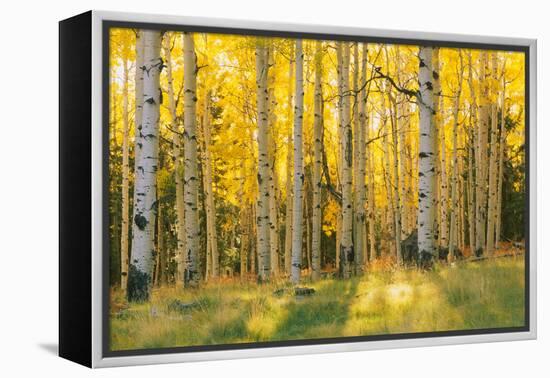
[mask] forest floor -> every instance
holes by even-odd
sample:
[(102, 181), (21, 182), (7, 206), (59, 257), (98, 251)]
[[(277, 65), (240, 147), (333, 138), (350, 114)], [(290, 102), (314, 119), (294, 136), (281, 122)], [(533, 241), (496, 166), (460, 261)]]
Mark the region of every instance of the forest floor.
[[(116, 290), (111, 291), (111, 311), (110, 332), (111, 350), (120, 350), (304, 339), (475, 329), (523, 326), (524, 322), (524, 256), (518, 256), (472, 262), (462, 262), (451, 265), (437, 265), (433, 271), (423, 272), (413, 269), (376, 269), (362, 276), (346, 280), (327, 278), (314, 283), (305, 282), (303, 286), (312, 287), (317, 291), (312, 296), (295, 296), (291, 286), (283, 281), (262, 285), (251, 282), (241, 283), (238, 278), (215, 283), (211, 282), (197, 290), (179, 290), (172, 287), (154, 288), (150, 303), (126, 305), (120, 292)], [(188, 309), (173, 309), (174, 299), (180, 303), (193, 303)]]

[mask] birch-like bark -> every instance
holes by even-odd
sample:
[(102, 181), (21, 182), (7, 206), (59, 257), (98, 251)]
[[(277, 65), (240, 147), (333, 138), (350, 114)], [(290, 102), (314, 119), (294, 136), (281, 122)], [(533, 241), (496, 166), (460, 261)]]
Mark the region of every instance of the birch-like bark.
[(494, 252), (495, 236), (495, 226), (497, 206), (497, 178), (498, 150), (499, 141), (498, 134), (498, 110), (496, 101), (497, 95), (496, 97), (498, 79), (497, 74), (497, 57), (495, 52), (491, 53), (492, 59), (492, 79), (491, 92), (495, 93), (494, 100), (490, 105), (491, 113), (490, 146), (489, 151), (489, 166), (488, 173), (489, 177), (488, 196), (487, 232), (486, 241), (486, 251), (488, 256), (492, 256)]
[(364, 211), (360, 208), (365, 206), (361, 196), (361, 189), (364, 185), (364, 176), (361, 176), (360, 168), (361, 162), (361, 158), (365, 158), (360, 153), (362, 149), (360, 145), (365, 143), (360, 136), (363, 134), (361, 129), (362, 125), (361, 120), (362, 115), (360, 114), (361, 100), (359, 90), (360, 71), (359, 48), (359, 42), (353, 43), (353, 95), (352, 117), (353, 150), (353, 171), (352, 175), (353, 181), (354, 224), (353, 231), (353, 241), (356, 263), (354, 268), (358, 274), (362, 270), (363, 264), (364, 219)]
[[(144, 39), (142, 30), (138, 30), (136, 33), (136, 46), (135, 50), (136, 58), (136, 64), (134, 80), (135, 86), (135, 95), (134, 134), (134, 163), (140, 160), (140, 154), (143, 145), (141, 132), (142, 128), (143, 93)], [(121, 287), (123, 291), (127, 296), (127, 283), (129, 271), (129, 260), (131, 256), (128, 253), (128, 259), (127, 263), (121, 266)], [(134, 187), (133, 196), (133, 210), (132, 219), (134, 219), (136, 214), (136, 205), (139, 198)]]
[(471, 252), (475, 251), (477, 243), (477, 226), (479, 214), (478, 210), (477, 201), (478, 201), (477, 194), (478, 189), (475, 175), (477, 174), (477, 167), (475, 167), (475, 163), (478, 159), (477, 154), (477, 146), (478, 110), (476, 98), (476, 92), (473, 79), (473, 72), (474, 68), (472, 60), (472, 55), (471, 51), (468, 51), (468, 83), (470, 94), (470, 125), (471, 129), (469, 137), (470, 146), (469, 151), (469, 174), (468, 178), (469, 192), (469, 224), (470, 222), (469, 232), (470, 246)]
[[(285, 226), (285, 248), (284, 252), (285, 268), (285, 272), (289, 277), (291, 270), (292, 233), (293, 196), (292, 195), (293, 178), (293, 144), (292, 140), (293, 136), (293, 129), (289, 128), (287, 139), (287, 159), (286, 164), (287, 170), (286, 193), (286, 203)], [(294, 74), (294, 67), (293, 60), (292, 57), (289, 63), (288, 82), (287, 109), (287, 122), (291, 122), (293, 115), (293, 108), (292, 104), (293, 100), (293, 88), (292, 86)]]
[(141, 100), (142, 110), (142, 118), (139, 141), (137, 146), (140, 151), (135, 162), (135, 186), (136, 198), (132, 231), (133, 238), (127, 290), (128, 300), (132, 302), (140, 302), (149, 300), (152, 271), (154, 260), (154, 233), (156, 209), (156, 180), (158, 165), (158, 141), (161, 92), (159, 77), (163, 62), (160, 56), (161, 33), (157, 31), (143, 30), (142, 35), (144, 45), (143, 74), (143, 96)]
[(176, 189), (176, 232), (177, 248), (176, 255), (177, 269), (176, 286), (180, 287), (183, 286), (185, 266), (185, 244), (186, 240), (184, 215), (185, 213), (183, 179), (181, 156), (181, 151), (180, 124), (177, 117), (173, 83), (173, 66), (171, 54), (171, 45), (170, 34), (166, 33), (164, 37), (164, 53), (166, 61), (167, 81), (168, 103), (172, 133), (172, 151), (174, 166), (174, 178)]
[(295, 95), (294, 118), (294, 195), (292, 229), (292, 249), (291, 282), (294, 284), (298, 284), (300, 280), (301, 266), (302, 249), (303, 195), (304, 174), (303, 161), (303, 147), (302, 134), (303, 112), (304, 93), (303, 78), (303, 60), (302, 39), (296, 39), (295, 60), (296, 64), (295, 73)]
[(442, 105), (443, 101), (440, 79), (440, 49), (437, 47), (433, 49), (432, 63), (433, 61), (433, 91), (434, 123), (433, 127), (434, 131), (434, 153), (436, 164), (436, 170), (435, 174), (436, 178), (436, 207), (439, 211), (436, 215), (438, 222), (435, 227), (436, 232), (435, 241), (441, 247), (445, 249), (448, 245), (448, 185), (446, 156), (446, 140), (445, 130), (442, 126), (444, 123), (444, 109)]
[(128, 87), (129, 78), (128, 59), (123, 59), (123, 107), (122, 111), (123, 129), (122, 162), (122, 211), (120, 248), (121, 266), (121, 291), (126, 295), (128, 272), (129, 258), (129, 176), (130, 172), (129, 161), (129, 122), (128, 99), (129, 94)]
[(268, 102), (268, 89), (267, 85), (268, 71), (268, 52), (265, 40), (258, 38), (256, 46), (256, 88), (257, 110), (258, 136), (258, 175), (257, 175), (259, 191), (257, 205), (257, 247), (259, 263), (258, 270), (259, 280), (265, 283), (269, 278), (271, 269), (270, 264), (270, 240), (269, 217), (269, 168), (270, 164), (268, 154), (269, 145)]
[(321, 263), (321, 223), (322, 219), (321, 200), (321, 190), (322, 184), (321, 177), (323, 125), (323, 110), (322, 87), (322, 42), (317, 39), (315, 47), (315, 78), (314, 109), (314, 125), (313, 136), (314, 140), (313, 175), (313, 197), (312, 210), (313, 214), (312, 221), (312, 279), (317, 281), (320, 277)]
[[(360, 231), (357, 233), (356, 244), (358, 273), (362, 272), (366, 262), (367, 251), (366, 206), (366, 193), (367, 189), (366, 185), (366, 143), (365, 136), (367, 125), (366, 103), (367, 99), (366, 88), (362, 88), (365, 84), (367, 80), (367, 66), (368, 48), (366, 43), (362, 43), (360, 66), (359, 69), (359, 59), (356, 60), (357, 70), (360, 70), (360, 83), (361, 89), (358, 94), (358, 119), (357, 130), (355, 134), (355, 139), (358, 140), (358, 146), (357, 157), (358, 155), (357, 168), (358, 174), (356, 178), (358, 182), (357, 188), (356, 217), (356, 228)], [(360, 88), (355, 87), (356, 91)]]
[(504, 156), (506, 144), (506, 136), (505, 117), (506, 113), (505, 108), (506, 92), (505, 69), (505, 63), (504, 61), (502, 70), (501, 93), (500, 105), (501, 111), (500, 124), (499, 155), (498, 172), (497, 195), (496, 225), (495, 228), (495, 247), (499, 249), (501, 230), (502, 208), (502, 194), (504, 163)]
[[(338, 123), (337, 168), (337, 173), (338, 189), (342, 191), (342, 172), (343, 150), (343, 88), (344, 84), (343, 69), (343, 46), (341, 42), (336, 42), (337, 60), (338, 95), (337, 99)], [(341, 274), (341, 255), (340, 250), (342, 231), (342, 211), (339, 211), (337, 215), (336, 226), (336, 240), (335, 263), (336, 270)], [(340, 209), (343, 209), (342, 205), (340, 203)]]
[(481, 74), (479, 78), (480, 86), (479, 94), (480, 100), (479, 122), (478, 122), (476, 146), (476, 160), (475, 164), (476, 168), (476, 243), (475, 250), (476, 254), (480, 255), (484, 253), (486, 240), (487, 200), (487, 149), (489, 122), (488, 88), (490, 73), (487, 68), (488, 62), (488, 58), (486, 50), (481, 52), (480, 67)]
[(197, 98), (196, 87), (197, 72), (194, 42), (194, 33), (184, 32), (184, 135), (184, 197), (185, 209), (184, 216), (185, 220), (186, 248), (186, 263), (184, 277), (185, 285), (192, 287), (197, 287), (201, 279), (201, 273), (199, 257), (199, 242), (200, 234), (198, 204), (198, 193), (199, 179), (198, 175), (196, 109)]
[[(375, 199), (374, 171), (373, 156), (373, 143), (370, 143), (367, 149), (368, 186), (367, 187), (368, 190), (367, 195), (368, 226), (369, 254), (368, 259), (370, 263), (376, 256), (375, 222), (376, 222), (374, 199)], [(367, 115), (366, 120), (366, 140), (370, 142), (371, 134), (372, 117)], [(365, 111), (367, 109), (365, 103)]]
[(434, 127), (433, 122), (434, 109), (433, 86), (432, 47), (419, 46), (419, 90), (418, 103), (420, 115), (419, 161), (418, 230), (418, 245), (420, 265), (424, 268), (430, 268), (433, 263), (433, 258), (435, 254), (434, 241), (435, 211), (436, 211), (434, 200), (435, 184), (435, 171), (434, 150), (433, 131)]
[(458, 237), (457, 216), (457, 212), (460, 208), (457, 198), (458, 198), (458, 182), (459, 178), (458, 165), (458, 157), (457, 152), (458, 148), (457, 141), (458, 137), (459, 111), (460, 100), (462, 89), (463, 66), (462, 63), (462, 54), (459, 50), (460, 58), (460, 69), (457, 74), (458, 86), (455, 96), (453, 110), (452, 157), (452, 173), (451, 184), (450, 225), (449, 243), (448, 245), (449, 251), (448, 256), (448, 261), (454, 261), (454, 252), (457, 242)]
[(217, 245), (216, 218), (216, 211), (213, 191), (212, 176), (211, 140), (210, 121), (210, 93), (208, 92), (205, 97), (204, 101), (203, 124), (202, 122), (204, 143), (203, 154), (203, 185), (205, 193), (206, 225), (207, 227), (207, 255), (210, 254), (210, 276), (214, 278), (219, 278), (219, 255)]
[(352, 185), (352, 163), (353, 157), (352, 134), (352, 129), (350, 115), (349, 77), (350, 55), (350, 47), (349, 43), (344, 43), (343, 48), (342, 60), (343, 92), (342, 137), (343, 150), (342, 163), (342, 231), (340, 246), (340, 256), (341, 274), (343, 278), (350, 278), (352, 271), (355, 262), (352, 230), (353, 226), (353, 208)]
[(278, 150), (277, 141), (277, 130), (276, 126), (277, 120), (276, 109), (277, 103), (275, 95), (275, 78), (274, 67), (275, 63), (274, 54), (274, 48), (272, 45), (268, 50), (268, 67), (270, 68), (268, 74), (268, 150), (269, 172), (269, 215), (270, 249), (270, 258), (271, 274), (275, 276), (279, 276), (279, 240), (278, 207), (278, 188), (276, 163)]

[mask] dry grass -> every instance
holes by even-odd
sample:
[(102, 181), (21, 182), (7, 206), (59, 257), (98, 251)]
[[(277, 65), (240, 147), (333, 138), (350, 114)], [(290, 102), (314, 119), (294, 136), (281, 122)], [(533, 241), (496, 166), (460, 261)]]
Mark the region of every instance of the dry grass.
[[(111, 297), (111, 347), (116, 350), (250, 342), (418, 332), (492, 328), (524, 325), (524, 256), (444, 266), (437, 266), (435, 270), (426, 273), (415, 270), (394, 270), (385, 261), (364, 276), (345, 281), (330, 279), (308, 284), (317, 290), (312, 297), (297, 298), (287, 293), (281, 296), (273, 295), (274, 290), (291, 288), (283, 280), (266, 285), (258, 285), (251, 281), (227, 280), (209, 283), (199, 290), (179, 290), (169, 287), (154, 289), (150, 303), (127, 306), (119, 292), (113, 291)], [(199, 303), (196, 307), (184, 313), (168, 310), (168, 304), (175, 299)]]

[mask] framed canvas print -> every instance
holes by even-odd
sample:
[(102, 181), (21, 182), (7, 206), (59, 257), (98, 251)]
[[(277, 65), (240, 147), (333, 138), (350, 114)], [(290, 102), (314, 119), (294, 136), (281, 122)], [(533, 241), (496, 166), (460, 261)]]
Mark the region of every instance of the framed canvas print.
[(100, 367), (156, 363), (527, 339), (536, 338), (536, 106), (536, 40), (441, 34), (91, 11), (60, 22), (60, 355), (87, 366)]

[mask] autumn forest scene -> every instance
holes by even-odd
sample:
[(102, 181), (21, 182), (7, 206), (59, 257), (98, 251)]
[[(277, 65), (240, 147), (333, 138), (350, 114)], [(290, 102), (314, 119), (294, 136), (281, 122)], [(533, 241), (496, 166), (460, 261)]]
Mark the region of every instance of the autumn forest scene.
[(111, 28), (109, 38), (108, 200), (109, 204), (109, 344), (112, 351), (176, 347), (520, 327), (525, 324), (526, 153), (525, 138), (525, 52), (432, 45), (390, 44), (364, 40), (326, 40), (121, 28)]

